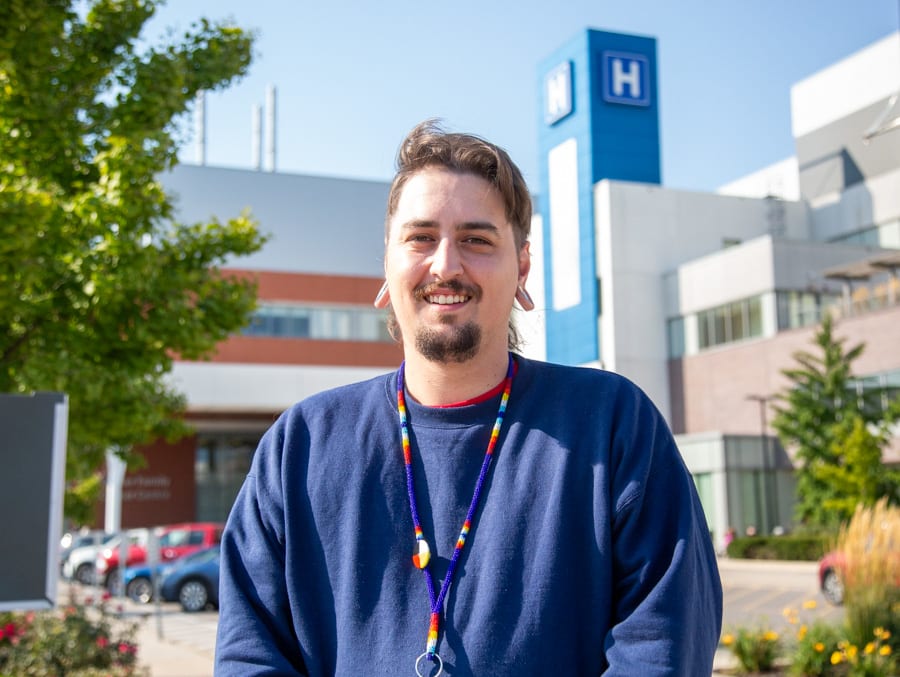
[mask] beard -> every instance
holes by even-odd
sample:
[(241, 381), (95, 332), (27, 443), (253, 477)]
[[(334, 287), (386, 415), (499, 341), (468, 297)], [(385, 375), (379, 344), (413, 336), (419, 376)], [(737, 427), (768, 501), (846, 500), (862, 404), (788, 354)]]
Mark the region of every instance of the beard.
[(417, 329), (415, 337), (416, 350), (429, 361), (440, 363), (460, 363), (470, 360), (477, 354), (481, 339), (481, 328), (472, 321), (458, 326), (451, 327), (449, 331), (436, 331), (427, 327), (421, 327)]

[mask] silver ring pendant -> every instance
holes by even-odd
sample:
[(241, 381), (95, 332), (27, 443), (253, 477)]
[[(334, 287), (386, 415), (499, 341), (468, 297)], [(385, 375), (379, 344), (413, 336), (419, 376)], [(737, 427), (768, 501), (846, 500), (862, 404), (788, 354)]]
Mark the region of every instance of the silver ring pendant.
[(437, 677), (442, 674), (443, 666), (442, 660), (438, 654), (434, 654), (437, 664), (437, 672), (432, 674), (431, 672), (422, 673), (420, 670), (420, 664), (423, 658), (427, 660), (428, 652), (424, 652), (416, 659), (415, 666), (415, 670), (418, 677)]

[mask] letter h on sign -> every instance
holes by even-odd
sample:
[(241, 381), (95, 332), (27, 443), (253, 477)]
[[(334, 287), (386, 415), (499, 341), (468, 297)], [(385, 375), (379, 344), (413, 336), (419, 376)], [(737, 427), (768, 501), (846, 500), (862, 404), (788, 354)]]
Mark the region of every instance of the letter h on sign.
[(603, 52), (602, 57), (603, 71), (603, 98), (606, 102), (625, 104), (645, 107), (650, 105), (649, 60), (644, 55), (613, 52)]

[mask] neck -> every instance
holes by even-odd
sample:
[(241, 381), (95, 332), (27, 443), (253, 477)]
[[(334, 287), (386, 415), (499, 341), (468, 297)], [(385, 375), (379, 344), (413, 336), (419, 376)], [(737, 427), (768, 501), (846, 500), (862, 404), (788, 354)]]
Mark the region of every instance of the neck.
[(408, 394), (418, 402), (427, 406), (445, 405), (474, 398), (498, 385), (505, 377), (509, 362), (508, 351), (504, 348), (491, 351), (482, 350), (473, 358), (462, 363), (438, 363), (427, 360), (413, 349), (406, 349), (405, 383)]

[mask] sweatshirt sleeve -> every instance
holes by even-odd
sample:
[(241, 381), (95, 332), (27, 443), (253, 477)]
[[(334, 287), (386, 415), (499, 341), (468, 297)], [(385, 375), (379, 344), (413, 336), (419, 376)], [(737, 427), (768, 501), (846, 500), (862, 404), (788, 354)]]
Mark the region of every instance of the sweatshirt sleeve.
[(613, 497), (613, 623), (604, 641), (608, 668), (604, 675), (680, 676), (709, 675), (720, 634), (722, 617), (722, 589), (707, 523), (691, 476), (661, 415), (643, 393), (636, 389), (619, 403), (612, 443), (611, 465)]
[(281, 496), (280, 467), (284, 444), (282, 420), (262, 438), (254, 457), (253, 464), (229, 516), (221, 544), (220, 573), (220, 605), (215, 658), (215, 675), (222, 677), (262, 675), (307, 675), (293, 626), (285, 575), (285, 547), (284, 504)]

